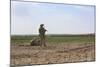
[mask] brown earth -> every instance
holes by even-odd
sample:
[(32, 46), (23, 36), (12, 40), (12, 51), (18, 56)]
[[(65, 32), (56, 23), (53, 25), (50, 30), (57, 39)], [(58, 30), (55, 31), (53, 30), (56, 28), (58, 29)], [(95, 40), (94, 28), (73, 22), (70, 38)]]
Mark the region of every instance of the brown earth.
[(23, 44), (25, 45), (11, 46), (11, 66), (27, 65), (46, 64), (62, 63), (66, 63), (79, 62), (91, 61), (95, 61), (95, 47), (94, 43), (66, 43), (54, 44), (50, 43), (52, 44), (47, 44), (47, 47), (33, 46), (27, 45)]

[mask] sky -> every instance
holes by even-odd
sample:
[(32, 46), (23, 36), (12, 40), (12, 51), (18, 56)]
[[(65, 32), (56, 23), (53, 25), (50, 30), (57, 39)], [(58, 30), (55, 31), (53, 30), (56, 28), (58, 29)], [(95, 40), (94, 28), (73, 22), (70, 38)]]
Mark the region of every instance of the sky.
[(79, 5), (63, 4), (59, 4), (47, 3), (31, 2), (24, 2), (16, 1), (12, 1), (11, 4), (11, 35), (23, 35), (38, 34), (38, 31), (40, 24), (44, 24), (46, 29), (48, 30), (46, 34), (84, 34), (95, 33), (95, 6), (91, 5), (92, 6), (87, 5), (89, 6), (83, 5)]

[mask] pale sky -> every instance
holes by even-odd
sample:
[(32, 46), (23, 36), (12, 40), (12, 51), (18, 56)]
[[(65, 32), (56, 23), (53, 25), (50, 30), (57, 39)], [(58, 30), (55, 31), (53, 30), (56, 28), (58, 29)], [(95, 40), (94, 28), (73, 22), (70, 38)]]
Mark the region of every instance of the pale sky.
[(40, 24), (45, 24), (45, 28), (48, 30), (47, 34), (79, 34), (90, 33), (94, 33), (95, 31), (95, 22), (96, 24), (95, 19), (95, 6), (91, 5), (92, 6), (75, 5), (63, 4), (57, 4), (45, 3), (29, 2), (12, 1), (11, 4), (11, 34), (22, 35), (34, 34), (38, 34), (38, 29)]

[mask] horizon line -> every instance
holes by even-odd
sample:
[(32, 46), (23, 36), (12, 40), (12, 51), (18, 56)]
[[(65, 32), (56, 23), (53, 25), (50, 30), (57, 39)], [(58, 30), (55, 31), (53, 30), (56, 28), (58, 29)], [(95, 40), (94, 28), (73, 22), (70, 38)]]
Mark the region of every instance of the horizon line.
[[(94, 35), (96, 33), (82, 33), (80, 34), (44, 34), (47, 35)], [(9, 34), (12, 35), (40, 35), (38, 34)]]

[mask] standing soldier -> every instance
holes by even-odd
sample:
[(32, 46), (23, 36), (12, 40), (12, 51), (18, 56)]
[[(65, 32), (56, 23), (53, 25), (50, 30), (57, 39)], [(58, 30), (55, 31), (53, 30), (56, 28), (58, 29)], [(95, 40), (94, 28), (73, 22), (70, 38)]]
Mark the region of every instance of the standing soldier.
[(44, 27), (43, 28), (44, 24), (41, 24), (39, 30), (39, 36), (41, 40), (41, 46), (46, 46), (45, 39), (45, 32), (47, 31)]

